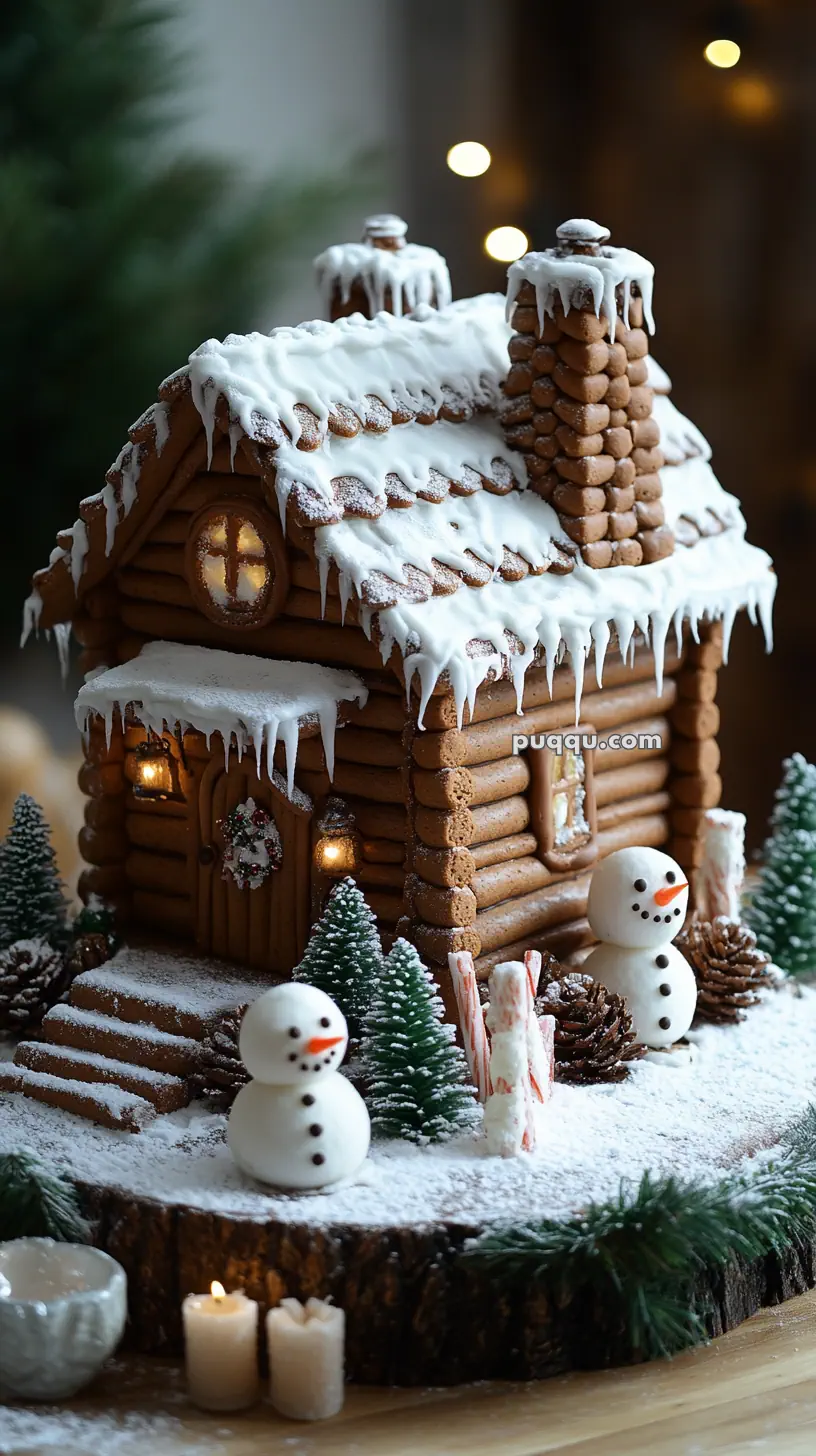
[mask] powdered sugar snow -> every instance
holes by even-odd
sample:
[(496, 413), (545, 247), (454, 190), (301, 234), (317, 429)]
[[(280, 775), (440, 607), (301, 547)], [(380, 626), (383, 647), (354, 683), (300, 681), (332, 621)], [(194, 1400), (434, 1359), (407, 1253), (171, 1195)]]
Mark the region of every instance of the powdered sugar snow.
[(15, 1094), (0, 1095), (0, 1149), (34, 1146), (78, 1178), (167, 1201), (225, 1213), (323, 1226), (334, 1222), (373, 1226), (453, 1221), (475, 1223), (567, 1216), (590, 1202), (615, 1195), (622, 1177), (636, 1178), (645, 1170), (699, 1182), (713, 1180), (779, 1140), (781, 1132), (812, 1100), (816, 1065), (816, 991), (787, 985), (772, 993), (737, 1027), (705, 1027), (695, 1034), (698, 1055), (690, 1066), (675, 1070), (645, 1062), (634, 1064), (629, 1079), (617, 1085), (585, 1087), (556, 1084), (552, 1100), (542, 1110), (536, 1152), (509, 1159), (489, 1158), (480, 1132), (428, 1150), (397, 1143), (377, 1143), (357, 1182), (314, 1194), (291, 1196), (266, 1191), (239, 1173), (224, 1142), (225, 1118), (200, 1104), (157, 1119), (139, 1135), (109, 1131)]

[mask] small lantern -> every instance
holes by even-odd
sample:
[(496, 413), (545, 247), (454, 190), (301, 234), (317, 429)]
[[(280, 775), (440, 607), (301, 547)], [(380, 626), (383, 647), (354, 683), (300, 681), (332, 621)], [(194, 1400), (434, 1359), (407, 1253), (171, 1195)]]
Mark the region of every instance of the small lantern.
[(179, 784), (178, 764), (166, 739), (148, 734), (147, 738), (136, 747), (133, 775), (133, 790), (136, 797), (144, 799), (185, 801)]
[(359, 835), (356, 829), (353, 815), (346, 804), (340, 799), (332, 797), (328, 799), (316, 826), (317, 836), (313, 851), (314, 867), (328, 878), (340, 878), (357, 873), (361, 863), (361, 851)]

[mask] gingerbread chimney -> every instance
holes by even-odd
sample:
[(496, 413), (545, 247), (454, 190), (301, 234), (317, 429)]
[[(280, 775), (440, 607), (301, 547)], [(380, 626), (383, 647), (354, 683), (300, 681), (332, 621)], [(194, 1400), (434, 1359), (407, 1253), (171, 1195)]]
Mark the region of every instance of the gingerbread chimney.
[(608, 246), (609, 231), (588, 219), (573, 219), (558, 227), (556, 247), (528, 254), (508, 268), (507, 312), (515, 330), (509, 344), (511, 367), (505, 385), (504, 425), (507, 442), (524, 454), (532, 487), (555, 508), (566, 534), (578, 545), (587, 566), (640, 565), (658, 560), (674, 552), (674, 535), (664, 524), (660, 468), (664, 463), (658, 426), (652, 415), (653, 390), (648, 385), (648, 335), (654, 328), (651, 310), (653, 265), (632, 251)]
[(366, 218), (362, 242), (334, 245), (315, 258), (314, 265), (326, 312), (332, 321), (359, 312), (369, 319), (382, 310), (400, 316), (412, 312), (420, 303), (440, 308), (451, 302), (451, 286), (446, 262), (435, 249), (406, 242), (407, 223), (395, 214), (381, 214)]

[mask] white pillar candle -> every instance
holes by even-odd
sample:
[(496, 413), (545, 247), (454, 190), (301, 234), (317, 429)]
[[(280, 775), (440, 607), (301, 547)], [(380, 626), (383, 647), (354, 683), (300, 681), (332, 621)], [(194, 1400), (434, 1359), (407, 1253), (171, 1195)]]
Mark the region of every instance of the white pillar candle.
[(243, 1409), (253, 1404), (258, 1398), (258, 1304), (240, 1292), (226, 1294), (221, 1284), (213, 1282), (210, 1295), (188, 1295), (182, 1304), (188, 1395), (196, 1405), (206, 1410), (227, 1411)]
[(706, 812), (704, 818), (705, 833), (703, 859), (695, 881), (696, 897), (700, 914), (706, 921), (722, 916), (734, 921), (740, 921), (741, 899), (745, 871), (744, 840), (746, 819), (743, 813), (715, 808)]
[(304, 1306), (295, 1298), (285, 1298), (265, 1316), (269, 1358), (271, 1403), (280, 1414), (296, 1420), (320, 1420), (333, 1416), (341, 1410), (344, 1402), (345, 1312), (326, 1301), (310, 1298)]

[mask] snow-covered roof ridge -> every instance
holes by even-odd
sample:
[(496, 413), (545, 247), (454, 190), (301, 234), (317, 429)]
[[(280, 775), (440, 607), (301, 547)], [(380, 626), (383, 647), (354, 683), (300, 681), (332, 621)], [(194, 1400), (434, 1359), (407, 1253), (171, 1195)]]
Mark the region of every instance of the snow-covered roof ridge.
[(76, 722), (84, 733), (92, 713), (104, 718), (109, 738), (115, 714), (127, 715), (158, 735), (177, 724), (204, 734), (208, 741), (214, 732), (222, 735), (226, 756), (234, 738), (240, 756), (252, 746), (260, 773), (264, 749), (268, 774), (274, 776), (274, 751), (278, 740), (285, 745), (287, 776), (285, 791), (291, 800), (295, 798), (294, 778), (300, 729), (309, 722), (319, 722), (330, 778), (333, 773), (335, 736), (339, 703), (365, 704), (369, 690), (353, 671), (310, 663), (277, 661), (221, 650), (168, 642), (148, 642), (133, 660), (95, 675), (81, 687), (75, 703)]
[(371, 396), (390, 412), (408, 418), (431, 407), (435, 414), (453, 397), (472, 407), (497, 405), (507, 369), (508, 330), (499, 294), (484, 294), (437, 309), (421, 304), (405, 318), (382, 312), (369, 320), (357, 314), (330, 323), (320, 320), (273, 329), (269, 334), (230, 335), (222, 342), (211, 338), (192, 354), (187, 367), (194, 401), (211, 439), (218, 399), (224, 397), (232, 418), (246, 436), (263, 444), (278, 444), (287, 434), (296, 446), (304, 434), (303, 408), (314, 415), (321, 440), (328, 433), (330, 417), (339, 407), (364, 421), (370, 413)]

